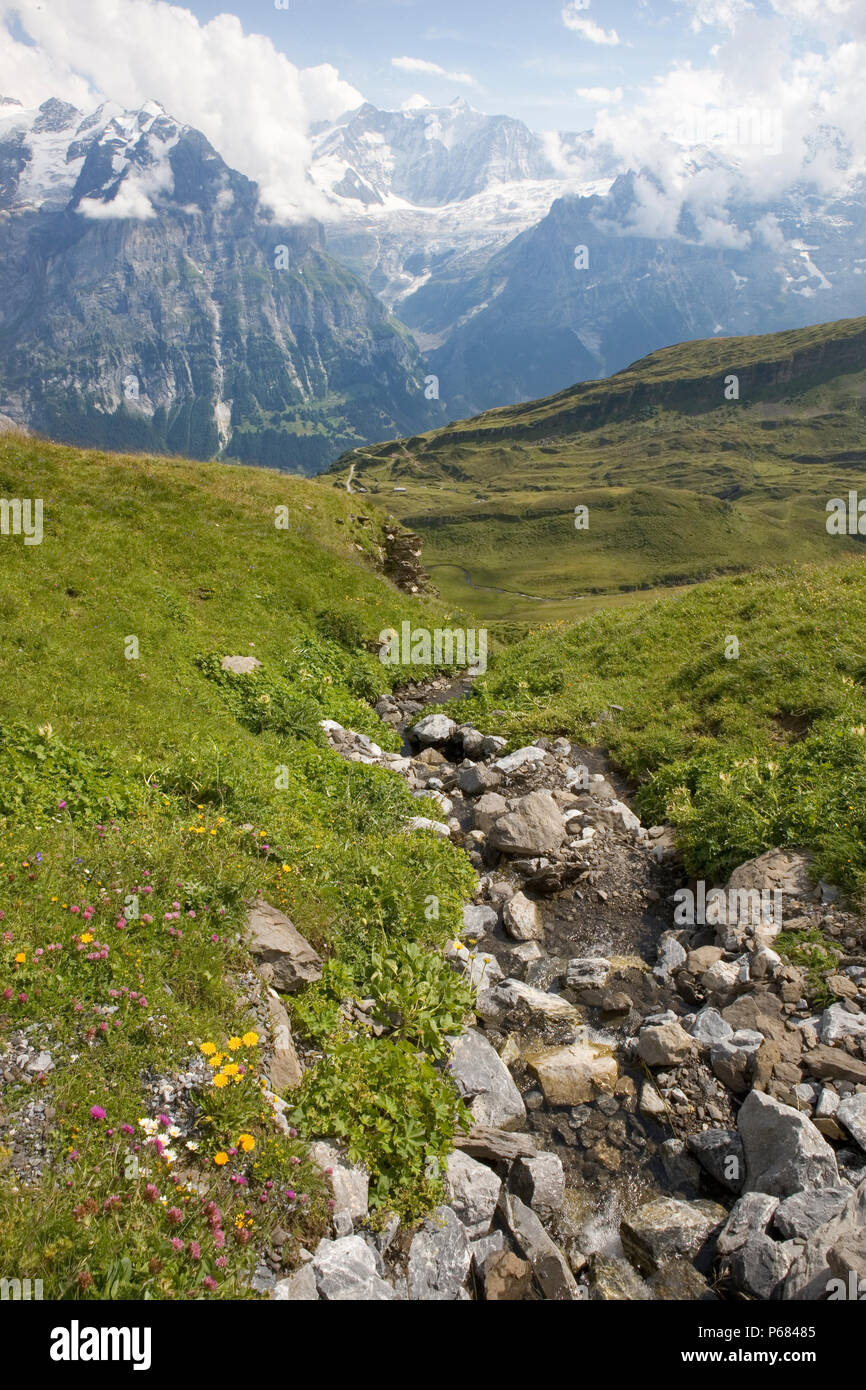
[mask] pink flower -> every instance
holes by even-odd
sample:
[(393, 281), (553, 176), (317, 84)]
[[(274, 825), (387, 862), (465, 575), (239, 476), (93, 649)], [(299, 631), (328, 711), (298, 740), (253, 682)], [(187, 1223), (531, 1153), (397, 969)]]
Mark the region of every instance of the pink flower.
[(61, 800), (58, 804), (58, 809), (65, 809), (68, 803), (64, 800)]
[(189, 1255), (194, 1261), (198, 1261), (201, 1257), (201, 1249), (200, 1244), (196, 1241), (190, 1241), (188, 1247)]
[(69, 910), (73, 915), (77, 915), (81, 911), (80, 907), (76, 905), (72, 905)]
[(96, 1120), (105, 1120), (107, 1112), (104, 1108), (98, 1105), (95, 1105), (90, 1108), (90, 1116)]
[(177, 1225), (181, 1223), (183, 1219), (183, 1215), (181, 1210), (175, 1206), (173, 1206), (167, 1210), (167, 1218), (170, 1223), (174, 1225)]
[(145, 1188), (145, 1201), (152, 1203), (158, 1201), (160, 1196), (158, 1188), (152, 1183), (148, 1183)]
[(152, 923), (153, 919), (152, 915), (148, 914), (143, 914), (141, 918), (142, 922), (147, 924)]
[(126, 919), (122, 917), (116, 921), (115, 926), (115, 930), (124, 930), (127, 925)]
[(124, 1133), (129, 1134), (134, 1134), (135, 1130), (133, 1126), (127, 1123), (121, 1124), (121, 1129)]
[(216, 1258), (215, 1263), (218, 1267), (223, 1268), (227, 1265), (227, 1256), (220, 1256)]
[(11, 987), (7, 987), (3, 990), (2, 997), (6, 1000), (11, 1000), (13, 996), (13, 991)]
[(172, 1248), (177, 1252), (181, 1252), (184, 1248), (184, 1241), (177, 1237), (171, 1239)]
[(208, 1275), (202, 1279), (203, 1285), (209, 1290), (214, 1290), (218, 1287), (217, 1282), (212, 1276)]

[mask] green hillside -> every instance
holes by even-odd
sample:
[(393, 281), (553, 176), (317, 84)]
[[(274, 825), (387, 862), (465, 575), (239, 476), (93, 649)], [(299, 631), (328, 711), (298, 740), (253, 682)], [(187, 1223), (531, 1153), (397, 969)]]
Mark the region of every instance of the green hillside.
[[(409, 1012), (422, 991), (424, 1031), (347, 1042), (327, 987), (305, 1003), (302, 1033), (315, 1038), (325, 1060), (307, 1075), (299, 1101), (330, 1132), (342, 1132), (373, 1169), (373, 1200), (407, 1213), (434, 1202), (438, 1188), (424, 1175), (429, 1156), (446, 1151), (458, 1109), (452, 1085), (433, 1066), (436, 1020), (466, 1005), (465, 990), (439, 953), (424, 954), (423, 973), (411, 964), (415, 943), (442, 942), (455, 931), (472, 879), (464, 856), (434, 836), (400, 833), (417, 804), (393, 774), (340, 760), (327, 746), (318, 720), (331, 717), (397, 745), (367, 704), (390, 683), (369, 645), (383, 627), (443, 616), (443, 608), (400, 592), (383, 577), (381, 521), (350, 498), (289, 476), (225, 465), (101, 454), (8, 437), (0, 441), (0, 494), (45, 501), (42, 544), (25, 545), (23, 535), (1, 534), (0, 601), (0, 1035), (5, 1043), (26, 1038), (53, 1059), (44, 1076), (8, 1079), (0, 1089), (0, 1269), (27, 1272), (38, 1225), (45, 1297), (251, 1297), (245, 1279), (274, 1227), (314, 1237), (326, 1217), (321, 1179), (306, 1161), (301, 1141), (280, 1136), (256, 1075), (257, 1021), (249, 994), (249, 954), (238, 945), (249, 899), (258, 892), (285, 911), (328, 960), (326, 977), (369, 996), (377, 944), (385, 931), (401, 970), (401, 1005)], [(195, 1092), (197, 1148), (134, 1158), (157, 1079), (183, 1071), (204, 1050), (220, 1059), (226, 1082)], [(45, 1155), (42, 1181), (30, 1181), (17, 1160), (34, 1147)], [(224, 655), (256, 656), (262, 666), (245, 676), (222, 670)], [(439, 897), (440, 920), (427, 921), (425, 897)]]
[[(835, 558), (860, 543), (856, 538), (826, 535), (826, 502), (866, 480), (866, 318), (760, 337), (693, 342), (657, 352), (607, 380), (586, 382), (541, 401), (500, 409), (432, 433), (348, 454), (324, 477), (343, 488), (354, 464), (352, 486), (367, 491), (423, 536), (426, 562), (442, 592), (490, 621), (507, 618), (529, 623), (584, 615), (634, 590), (685, 584), (761, 565)], [(739, 400), (725, 399), (726, 378), (738, 376)], [(576, 506), (588, 507), (588, 528), (575, 529)]]
[(647, 824), (667, 822), (674, 824), (690, 872), (712, 881), (772, 846), (802, 846), (815, 853), (815, 873), (860, 898), (866, 888), (866, 560), (859, 558), (822, 567), (791, 567), (717, 580), (630, 612), (605, 612), (582, 624), (538, 632), (497, 656), (459, 715), (484, 724), (486, 710), (508, 711), (499, 723), (515, 743), (546, 733), (604, 747), (638, 787), (634, 806)]

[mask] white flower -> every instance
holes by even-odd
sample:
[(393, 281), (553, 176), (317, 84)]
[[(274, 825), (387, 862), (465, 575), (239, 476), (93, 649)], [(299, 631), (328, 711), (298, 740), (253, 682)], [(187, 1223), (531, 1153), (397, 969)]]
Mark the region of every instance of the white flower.
[(173, 1138), (177, 1138), (180, 1137), (181, 1132), (180, 1128), (176, 1125), (171, 1125), (168, 1129), (168, 1135)]
[(198, 1142), (192, 1140), (186, 1141), (185, 1147), (189, 1150), (193, 1152), (197, 1152), (199, 1148)]

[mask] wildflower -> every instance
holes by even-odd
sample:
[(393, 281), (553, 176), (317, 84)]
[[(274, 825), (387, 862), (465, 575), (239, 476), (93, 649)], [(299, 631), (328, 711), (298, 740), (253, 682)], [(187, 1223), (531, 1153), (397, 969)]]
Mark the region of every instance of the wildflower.
[(201, 1249), (200, 1244), (196, 1241), (190, 1241), (188, 1248), (190, 1256), (193, 1260), (198, 1261), (201, 1257)]
[(2, 996), (4, 1000), (11, 1000), (13, 996), (13, 991), (10, 987), (6, 987), (2, 992)]
[(183, 1219), (183, 1215), (180, 1209), (176, 1207), (170, 1207), (166, 1214), (168, 1220), (171, 1224), (176, 1225), (181, 1223)]
[(239, 1137), (238, 1143), (243, 1152), (251, 1152), (255, 1147), (255, 1140), (253, 1136), (244, 1132)]
[(98, 1105), (95, 1105), (90, 1108), (90, 1116), (96, 1120), (105, 1120), (107, 1112), (104, 1108)]
[(171, 1241), (172, 1248), (177, 1252), (184, 1250), (184, 1241), (177, 1237), (173, 1237)]
[(243, 1045), (241, 1037), (235, 1036), (231, 1036), (228, 1041), (227, 1046), (229, 1050), (235, 1050)]
[(94, 939), (93, 934), (88, 932), (81, 935), (79, 939), (80, 943), (85, 945), (91, 943)]
[(223, 1066), (222, 1071), (225, 1076), (234, 1076), (238, 1074), (239, 1070), (238, 1063), (232, 1062)]
[(14, 958), (16, 964), (22, 964), (26, 963), (26, 953), (20, 951)]
[(192, 1152), (197, 1152), (199, 1147), (198, 1142), (193, 1140), (187, 1140), (185, 1146), (188, 1150)]
[(259, 1040), (259, 1035), (253, 1031), (248, 1031), (243, 1036), (241, 1040), (245, 1047), (252, 1047), (256, 1046)]
[(28, 995), (24, 992), (20, 992), (18, 996), (18, 1002), (22, 1004), (26, 1003), (28, 999)]
[(227, 1262), (226, 1256), (218, 1256), (215, 1261), (216, 1266), (223, 1268), (226, 1266)]
[(213, 1085), (216, 1087), (221, 1089), (229, 1084), (229, 1078), (222, 1073), (219, 1073), (213, 1079)]
[(210, 1290), (214, 1290), (218, 1287), (217, 1282), (212, 1276), (208, 1275), (203, 1278), (202, 1282), (205, 1287)]
[(147, 1183), (145, 1189), (145, 1200), (152, 1203), (158, 1201), (160, 1197), (159, 1189), (152, 1183)]

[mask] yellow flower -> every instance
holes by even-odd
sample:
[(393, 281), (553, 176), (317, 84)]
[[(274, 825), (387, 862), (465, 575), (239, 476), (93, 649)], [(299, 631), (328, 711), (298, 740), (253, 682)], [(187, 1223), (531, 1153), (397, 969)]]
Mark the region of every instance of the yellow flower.
[(238, 1064), (234, 1062), (230, 1062), (223, 1067), (222, 1070), (223, 1074), (227, 1076), (233, 1076), (237, 1074), (239, 1069)]
[(239, 1136), (238, 1145), (245, 1152), (251, 1152), (255, 1147), (255, 1140), (253, 1136), (244, 1133)]
[(242, 1039), (236, 1035), (229, 1038), (227, 1046), (229, 1050), (234, 1050), (242, 1046)]
[(93, 935), (88, 932), (81, 935), (80, 939), (81, 943), (85, 944), (89, 944), (93, 939)]
[(220, 1073), (213, 1077), (213, 1085), (218, 1088), (222, 1088), (229, 1084), (228, 1078), (224, 1074)]
[(219, 1166), (222, 1166), (228, 1162), (228, 1153), (221, 1151), (214, 1156), (214, 1163)]
[(248, 1031), (243, 1036), (241, 1040), (242, 1044), (246, 1047), (252, 1047), (256, 1046), (259, 1040), (258, 1034), (253, 1031)]
[(205, 1042), (200, 1047), (201, 1053), (209, 1057), (216, 1053), (217, 1049), (215, 1045), (211, 1042)]
[(16, 964), (22, 964), (26, 962), (26, 955), (24, 952), (20, 952), (14, 957)]
[(208, 1065), (214, 1068), (220, 1067), (224, 1059), (224, 1054), (220, 1053), (217, 1053), (208, 1059)]

